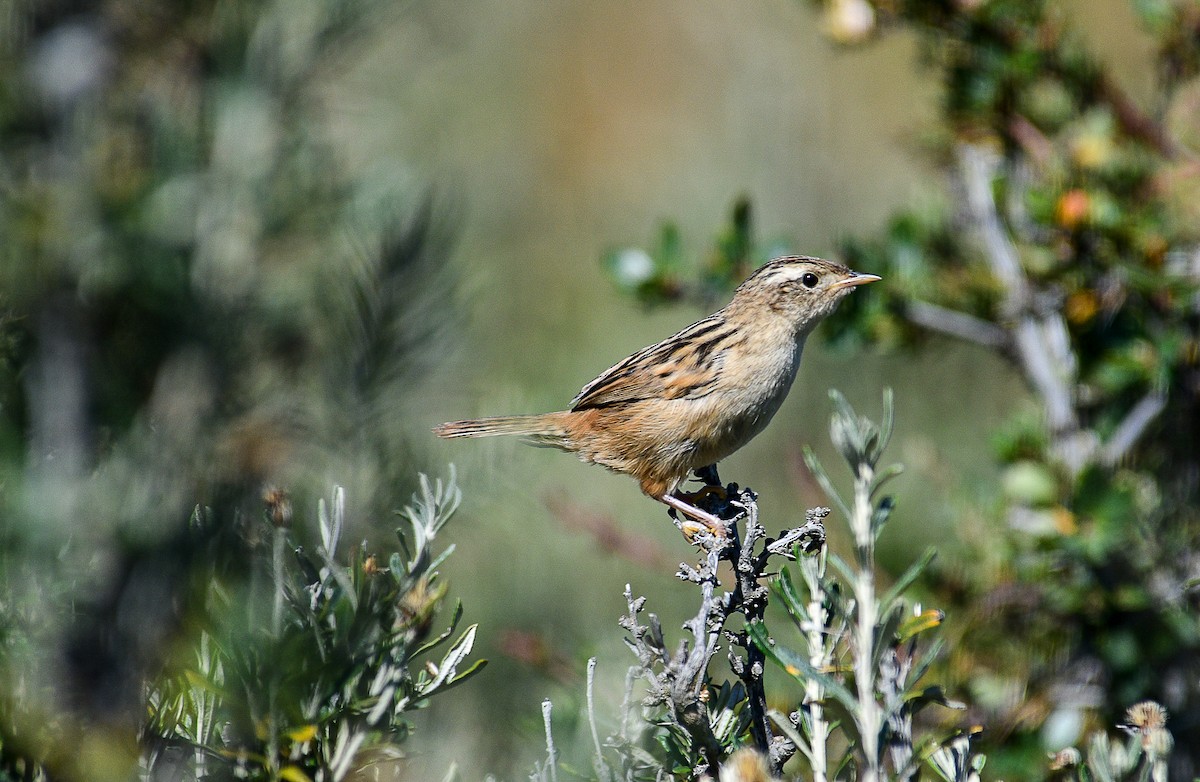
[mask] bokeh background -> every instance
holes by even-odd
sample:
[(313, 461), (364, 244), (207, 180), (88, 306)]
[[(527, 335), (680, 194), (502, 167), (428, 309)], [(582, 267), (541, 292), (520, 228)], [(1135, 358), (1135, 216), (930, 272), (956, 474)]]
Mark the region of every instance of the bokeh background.
[[(417, 4), (331, 92), (332, 127), (357, 163), (369, 167), (380, 150), (406, 161), (463, 209), (454, 259), (470, 306), (453, 334), (441, 369), (419, 393), (412, 435), (420, 439), (431, 422), (481, 415), (561, 409), (582, 385), (616, 360), (706, 314), (693, 306), (650, 311), (617, 292), (598, 261), (613, 246), (648, 244), (665, 218), (678, 223), (690, 253), (701, 259), (736, 197), (752, 198), (760, 234), (795, 252), (830, 257), (843, 235), (877, 229), (898, 206), (938, 197), (915, 141), (936, 112), (936, 86), (920, 81), (913, 41), (899, 36), (866, 49), (842, 52), (822, 37), (820, 9), (783, 2), (698, 10), (685, 4), (478, 5)], [(515, 660), (499, 648), (486, 675), (524, 701), (524, 751), (540, 750), (540, 699), (552, 696), (568, 712), (579, 699), (583, 657), (598, 654), (612, 709), (619, 702), (627, 658), (614, 622), (624, 609), (623, 585), (664, 596), (654, 608), (673, 627), (694, 611), (687, 588), (671, 577), (688, 552), (661, 510), (646, 502), (632, 482), (556, 454), (507, 441), (431, 443), (430, 460), (456, 463), (467, 496), (456, 558), (474, 583), (455, 577), (455, 590), (499, 640), (533, 643), (529, 661)], [(771, 428), (721, 467), (723, 476), (755, 487), (770, 527), (796, 524), (806, 507), (823, 503), (819, 490), (802, 476), (801, 447), (810, 443), (832, 462), (827, 435), (830, 387), (877, 415), (884, 386), (896, 388), (899, 431), (892, 454), (910, 470), (897, 484), (901, 507), (885, 557), (897, 574), (932, 541), (952, 544), (960, 504), (994, 499), (996, 471), (986, 445), (989, 428), (1025, 399), (1020, 382), (993, 357), (948, 341), (921, 355), (887, 356), (867, 351), (832, 352), (817, 338), (808, 350), (797, 385)], [(462, 690), (444, 724), (460, 747), (477, 742), (494, 770), (512, 759), (510, 698)], [(601, 549), (596, 540), (565, 525), (562, 516), (602, 514), (653, 551), (650, 566)]]
[[(669, 629), (689, 614), (689, 593), (672, 575), (691, 551), (662, 512), (627, 479), (510, 441), (436, 442), (428, 430), (441, 420), (562, 408), (583, 384), (618, 359), (707, 313), (693, 302), (653, 308), (617, 289), (601, 260), (615, 248), (653, 245), (664, 220), (678, 226), (686, 258), (705, 259), (735, 200), (750, 199), (758, 240), (780, 250), (839, 258), (846, 238), (878, 234), (896, 211), (940, 208), (955, 198), (927, 142), (937, 135), (943, 95), (916, 36), (903, 28), (853, 49), (839, 46), (838, 6), (778, 0), (733, 4), (423, 0), (374, 4), (342, 29), (305, 3), (16, 2), (0, 12), (5, 44), (0, 111), (0, 158), (4, 158), (0, 306), (5, 314), (4, 499), (9, 602), (30, 626), (59, 610), (48, 648), (15, 646), (51, 661), (33, 680), (73, 682), (36, 711), (81, 708), (84, 735), (96, 735), (129, 696), (125, 686), (181, 640), (171, 615), (177, 565), (205, 556), (176, 534), (194, 505), (224, 501), (250, 515), (263, 486), (282, 486), (293, 496), (294, 526), (315, 528), (317, 498), (346, 485), (352, 536), (382, 547), (419, 471), (445, 477), (453, 463), (466, 499), (445, 534), (457, 549), (442, 569), (490, 667), (416, 717), (406, 779), (439, 778), (454, 763), (464, 779), (519, 778), (542, 753), (540, 701), (553, 698), (568, 743), (580, 708), (585, 659), (598, 656), (603, 711), (615, 715), (629, 659), (617, 624), (625, 583), (649, 596)], [(900, 507), (881, 547), (883, 570), (898, 574), (932, 542), (945, 582), (975, 569), (979, 542), (1001, 534), (1002, 472), (991, 438), (1004, 421), (1038, 409), (1015, 368), (987, 349), (936, 336), (913, 351), (811, 340), (794, 391), (768, 431), (722, 466), (722, 477), (755, 487), (769, 529), (794, 524), (823, 499), (800, 459), (805, 444), (830, 464), (828, 389), (841, 389), (858, 408), (877, 415), (884, 387), (895, 389), (898, 429), (889, 454), (907, 470), (892, 486)], [(1055, 9), (1135, 101), (1153, 101), (1156, 41), (1122, 0), (1080, 0)], [(1024, 723), (1026, 759), (1061, 740)]]

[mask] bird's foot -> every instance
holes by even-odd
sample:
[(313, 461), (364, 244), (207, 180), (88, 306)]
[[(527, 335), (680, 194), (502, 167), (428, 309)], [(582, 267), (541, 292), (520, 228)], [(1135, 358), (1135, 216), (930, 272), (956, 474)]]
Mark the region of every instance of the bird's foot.
[(698, 506), (700, 502), (712, 497), (721, 502), (726, 502), (729, 497), (729, 493), (725, 486), (711, 484), (700, 487), (696, 492), (678, 492), (678, 496), (690, 504)]
[(677, 525), (691, 542), (693, 537), (705, 531), (720, 539), (727, 538), (729, 534), (728, 523), (716, 516), (695, 506), (688, 501), (690, 497), (673, 494), (666, 494), (659, 499), (671, 508), (673, 516), (676, 510), (686, 518), (677, 521)]

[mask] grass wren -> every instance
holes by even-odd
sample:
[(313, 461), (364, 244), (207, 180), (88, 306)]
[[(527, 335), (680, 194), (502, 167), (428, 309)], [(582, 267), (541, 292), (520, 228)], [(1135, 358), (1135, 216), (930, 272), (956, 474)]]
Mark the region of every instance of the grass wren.
[(738, 288), (725, 308), (622, 360), (582, 388), (565, 411), (458, 421), (441, 424), (432, 431), (443, 438), (513, 435), (576, 454), (581, 459), (636, 478), (647, 495), (696, 520), (720, 537), (725, 533), (724, 521), (692, 504), (695, 500), (679, 490), (691, 471), (706, 468), (738, 450), (764, 429), (784, 400), (794, 380), (807, 336), (857, 286), (881, 279), (877, 275), (855, 273), (841, 264), (810, 257), (791, 256), (775, 259), (753, 272)]

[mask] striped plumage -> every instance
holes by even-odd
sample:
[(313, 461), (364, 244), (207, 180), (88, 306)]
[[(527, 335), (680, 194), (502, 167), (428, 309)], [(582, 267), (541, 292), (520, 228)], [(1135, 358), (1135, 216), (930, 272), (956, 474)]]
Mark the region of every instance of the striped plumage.
[(738, 288), (727, 307), (620, 361), (582, 388), (565, 412), (448, 422), (433, 429), (438, 436), (450, 438), (513, 435), (578, 454), (581, 459), (636, 477), (644, 492), (719, 531), (721, 522), (676, 495), (690, 471), (713, 464), (737, 450), (763, 429), (785, 399), (796, 374), (805, 338), (853, 287), (879, 278), (855, 273), (840, 264), (809, 257), (785, 257), (760, 267)]

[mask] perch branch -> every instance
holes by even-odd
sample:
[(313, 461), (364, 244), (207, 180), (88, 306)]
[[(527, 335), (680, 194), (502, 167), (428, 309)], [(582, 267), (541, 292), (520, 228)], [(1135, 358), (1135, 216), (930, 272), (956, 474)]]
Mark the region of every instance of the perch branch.
[[(824, 541), (823, 512), (810, 512), (803, 525), (781, 532), (778, 538), (770, 538), (759, 519), (755, 492), (729, 484), (723, 493), (710, 493), (701, 500), (703, 509), (729, 522), (728, 537), (720, 539), (704, 535), (695, 541), (701, 548), (701, 561), (695, 566), (681, 563), (677, 577), (700, 587), (701, 603), (697, 613), (683, 625), (692, 638), (681, 642), (675, 652), (668, 651), (659, 620), (651, 613), (645, 625), (639, 620), (646, 598), (634, 598), (630, 586), (626, 587), (627, 612), (620, 623), (630, 634), (627, 643), (639, 659), (631, 671), (649, 684), (644, 706), (667, 706), (675, 723), (686, 731), (703, 759), (692, 771), (698, 776), (711, 772), (724, 757), (729, 736), (717, 736), (708, 708), (708, 666), (719, 650), (718, 641), (723, 635), (730, 643), (728, 658), (732, 669), (742, 682), (751, 738), (777, 775), (798, 748), (787, 737), (776, 734), (768, 713), (764, 682), (765, 655), (749, 637), (748, 627), (763, 620), (770, 591), (762, 584), (775, 557), (792, 558), (795, 546), (810, 550)], [(722, 592), (719, 573), (722, 561), (731, 563), (735, 584)], [(720, 485), (715, 471), (703, 471), (698, 475), (710, 485)], [(725, 627), (733, 614), (742, 614), (742, 626), (735, 630)], [(744, 532), (739, 530), (737, 522), (745, 518)]]

